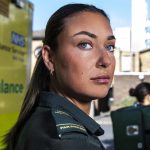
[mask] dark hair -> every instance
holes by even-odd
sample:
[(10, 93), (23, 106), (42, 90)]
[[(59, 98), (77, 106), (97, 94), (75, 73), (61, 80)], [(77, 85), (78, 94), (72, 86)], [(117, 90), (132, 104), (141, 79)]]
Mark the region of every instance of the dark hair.
[[(4, 140), (4, 141), (7, 145), (9, 149), (9, 150), (13, 150), (15, 146), (21, 129), (27, 120), (31, 115), (35, 108), (38, 100), (38, 96), (41, 90), (42, 91), (49, 91), (50, 81), (50, 74), (44, 63), (42, 56), (40, 51), (38, 58), (37, 59), (37, 60), (32, 76), (27, 92), (24, 99), (20, 113), (17, 121), (13, 128), (10, 131), (6, 136)], [(108, 16), (107, 15), (103, 10), (99, 9), (92, 5), (82, 4), (69, 4), (62, 7), (55, 12), (50, 18), (46, 26), (45, 35), (45, 37), (43, 41), (44, 45), (49, 45), (54, 52), (58, 47), (58, 43), (57, 42), (58, 36), (63, 29), (65, 25), (65, 19), (70, 17), (77, 13), (85, 11), (90, 12), (98, 13), (104, 16), (110, 21)]]
[(138, 102), (143, 103), (144, 99), (145, 96), (149, 94), (150, 94), (150, 83), (146, 82), (143, 82), (139, 84), (134, 88), (131, 88), (129, 91), (129, 95), (132, 96), (136, 97)]
[(57, 10), (50, 18), (48, 21), (47, 26), (46, 24), (45, 39), (44, 38), (43, 43), (50, 46), (53, 50), (57, 49), (58, 44), (57, 43), (57, 38), (59, 34), (63, 29), (65, 24), (65, 19), (70, 17), (77, 13), (85, 11), (91, 12), (98, 13), (104, 16), (110, 21), (109, 18), (105, 12), (101, 9), (99, 9), (92, 5), (82, 4), (69, 4), (67, 5), (66, 5)]

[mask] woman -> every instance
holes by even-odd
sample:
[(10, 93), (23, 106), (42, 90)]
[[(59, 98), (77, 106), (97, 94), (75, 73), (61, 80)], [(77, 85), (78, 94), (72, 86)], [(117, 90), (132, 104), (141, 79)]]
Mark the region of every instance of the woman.
[(100, 150), (104, 149), (97, 136), (103, 135), (103, 131), (99, 125), (92, 119), (88, 116), (90, 109), (91, 101), (97, 98), (102, 98), (106, 96), (112, 81), (114, 72), (115, 62), (114, 54), (113, 53), (115, 45), (115, 38), (112, 32), (109, 19), (105, 12), (91, 5), (79, 4), (70, 4), (62, 7), (53, 14), (47, 23), (44, 42), (42, 50), (38, 57), (34, 72), (21, 110), (19, 118), (16, 124), (9, 133), (6, 138), (6, 143), (8, 146), (7, 150), (70, 150), (82, 149), (91, 150)]
[(136, 107), (143, 106), (150, 106), (150, 83), (146, 82), (143, 82), (139, 84), (134, 88), (131, 88), (129, 91), (129, 95), (132, 96), (136, 97), (137, 102), (134, 103), (135, 108)]

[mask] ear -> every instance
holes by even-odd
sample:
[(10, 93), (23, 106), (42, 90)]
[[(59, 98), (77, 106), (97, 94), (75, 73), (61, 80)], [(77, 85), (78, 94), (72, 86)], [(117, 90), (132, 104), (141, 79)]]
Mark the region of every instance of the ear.
[(45, 64), (49, 71), (52, 72), (54, 71), (54, 67), (53, 56), (54, 52), (52, 50), (48, 45), (44, 45), (42, 49), (42, 56)]

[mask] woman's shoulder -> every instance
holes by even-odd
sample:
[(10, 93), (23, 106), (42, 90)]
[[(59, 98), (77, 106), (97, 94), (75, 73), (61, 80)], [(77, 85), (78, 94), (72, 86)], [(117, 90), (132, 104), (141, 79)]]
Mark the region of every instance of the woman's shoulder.
[[(51, 112), (50, 109), (37, 108), (35, 112), (32, 113), (32, 114), (26, 122), (24, 126), (22, 131), (28, 136), (32, 136), (29, 134), (36, 135), (36, 137), (43, 135), (41, 134), (46, 134), (53, 137), (57, 137), (57, 133), (55, 121)], [(51, 134), (52, 133), (54, 134)]]
[(87, 132), (86, 128), (77, 120), (72, 115), (66, 111), (62, 109), (53, 109), (52, 112), (52, 114), (56, 123), (56, 126), (59, 138), (63, 138), (70, 135), (75, 138), (76, 136), (78, 137), (82, 136), (80, 137), (86, 137), (88, 133)]
[(18, 148), (30, 150), (37, 148), (36, 149), (52, 148), (52, 147), (57, 150), (64, 149), (62, 148), (66, 149), (70, 147), (72, 149), (82, 149), (86, 147), (90, 150), (94, 147), (95, 150), (98, 149), (97, 145), (99, 145), (99, 141), (93, 141), (89, 140), (89, 136), (87, 131), (84, 126), (75, 119), (70, 113), (63, 109), (59, 108), (55, 108), (49, 109), (51, 108), (37, 108), (35, 112), (34, 112), (26, 123), (21, 132), (17, 146)]
[(27, 134), (29, 133), (29, 137), (31, 133), (37, 137), (42, 135), (43, 134), (50, 136), (52, 138), (61, 138), (67, 134), (75, 134), (79, 135), (80, 134), (84, 136), (88, 135), (87, 131), (84, 126), (69, 113), (65, 110), (61, 108), (56, 107), (50, 108), (42, 108), (40, 107), (36, 109), (36, 110), (31, 116), (28, 120), (23, 128), (24, 133)]

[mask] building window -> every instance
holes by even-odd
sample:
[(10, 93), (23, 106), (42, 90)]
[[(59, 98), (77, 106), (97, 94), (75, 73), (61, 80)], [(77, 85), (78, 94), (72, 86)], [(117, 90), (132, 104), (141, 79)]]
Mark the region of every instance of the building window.
[(145, 40), (146, 48), (149, 48), (150, 46), (150, 39), (147, 39)]
[(150, 26), (149, 26), (145, 28), (146, 32), (150, 33)]

